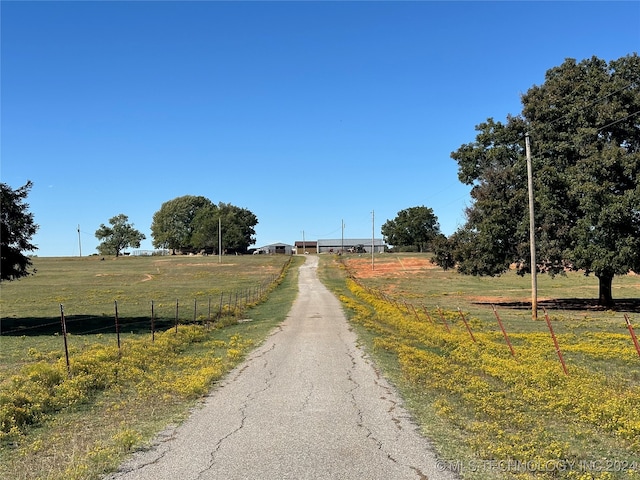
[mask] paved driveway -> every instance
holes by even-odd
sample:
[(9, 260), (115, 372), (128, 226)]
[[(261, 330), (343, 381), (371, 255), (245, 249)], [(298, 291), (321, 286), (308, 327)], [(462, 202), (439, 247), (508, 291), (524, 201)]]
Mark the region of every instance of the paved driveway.
[(298, 296), (286, 320), (239, 366), (209, 394), (203, 407), (196, 410), (184, 424), (161, 435), (156, 446), (145, 452), (139, 452), (115, 474), (107, 478), (114, 480), (306, 479), (385, 479), (454, 479), (453, 475), (439, 469), (429, 443), (419, 435), (395, 392), (356, 345), (356, 336), (350, 329), (337, 299), (316, 279), (318, 257), (308, 256), (300, 271)]

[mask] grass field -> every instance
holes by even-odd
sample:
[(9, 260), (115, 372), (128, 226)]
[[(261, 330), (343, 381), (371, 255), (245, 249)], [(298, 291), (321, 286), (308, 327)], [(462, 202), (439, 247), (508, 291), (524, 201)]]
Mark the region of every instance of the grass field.
[(10, 319), (31, 320), (36, 324), (41, 319), (59, 319), (59, 304), (64, 304), (67, 315), (113, 316), (114, 301), (118, 301), (123, 317), (148, 317), (150, 313), (150, 302), (154, 300), (160, 316), (174, 317), (174, 304), (178, 298), (185, 309), (185, 317), (188, 318), (187, 310), (192, 312), (193, 300), (206, 301), (210, 296), (217, 300), (222, 292), (231, 293), (255, 287), (279, 274), (283, 263), (283, 257), (267, 255), (257, 256), (224, 256), (221, 261), (217, 256), (169, 256), (125, 257), (98, 257), (34, 258), (34, 264), (38, 274), (17, 281), (2, 284), (2, 296), (0, 303), (5, 321), (11, 330)]
[[(614, 280), (614, 294), (619, 303), (620, 310), (604, 310), (596, 307), (597, 279), (576, 273), (554, 278), (539, 277), (539, 300), (547, 308), (568, 373), (564, 374), (542, 311), (538, 321), (532, 321), (530, 306), (530, 277), (520, 278), (512, 272), (496, 278), (463, 277), (453, 272), (446, 272), (430, 264), (428, 256), (407, 254), (370, 257), (323, 258), (322, 278), (342, 298), (364, 346), (399, 390), (425, 434), (433, 439), (447, 467), (460, 473), (465, 479), (532, 478), (603, 479), (640, 478), (640, 356), (636, 352), (623, 315), (627, 314), (636, 328), (640, 330), (640, 277), (631, 275)], [(491, 306), (495, 304), (516, 355), (512, 355)], [(464, 313), (469, 329), (459, 314)]]
[[(513, 270), (499, 277), (479, 277), (459, 275), (453, 271), (445, 271), (430, 262), (429, 254), (377, 255), (372, 268), (371, 257), (348, 257), (347, 266), (352, 273), (374, 288), (378, 288), (396, 297), (450, 309), (462, 308), (480, 316), (487, 311), (491, 312), (490, 304), (510, 309), (511, 317), (520, 312), (523, 318), (531, 318), (530, 306), (531, 296), (531, 276), (519, 277)], [(577, 271), (554, 277), (538, 274), (538, 299), (540, 308), (544, 306), (549, 310), (571, 312), (573, 318), (595, 318), (603, 320), (611, 317), (612, 312), (601, 309), (596, 306), (598, 294), (598, 279), (594, 276), (585, 276)], [(640, 314), (640, 275), (615, 276), (612, 288), (620, 319), (625, 312)]]
[[(291, 257), (262, 255), (230, 257), (200, 257), (86, 258), (38, 258), (33, 262), (38, 270), (37, 275), (1, 285), (2, 334), (0, 341), (0, 479), (93, 480), (116, 468), (127, 454), (145, 444), (168, 425), (179, 423), (198, 399), (269, 334), (274, 327), (285, 318), (297, 292), (297, 268), (303, 258)], [(58, 304), (63, 303), (70, 318), (68, 339), (71, 376), (67, 375)], [(208, 325), (208, 298), (231, 303), (225, 310), (225, 316)], [(164, 318), (171, 327), (159, 328), (153, 340), (150, 331), (150, 303), (154, 299), (158, 324)], [(114, 320), (114, 301), (118, 304), (122, 324), (121, 349), (117, 347)], [(176, 299), (181, 305), (178, 330), (174, 329)]]

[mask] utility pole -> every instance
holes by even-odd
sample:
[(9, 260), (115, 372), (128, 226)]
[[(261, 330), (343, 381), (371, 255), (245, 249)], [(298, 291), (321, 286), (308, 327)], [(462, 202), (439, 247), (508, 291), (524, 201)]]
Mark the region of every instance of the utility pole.
[(372, 256), (371, 261), (371, 267), (373, 271), (375, 269), (374, 264), (375, 240), (375, 214), (373, 209), (372, 212), (372, 248), (371, 252)]
[(78, 235), (79, 251), (79, 256), (82, 257), (81, 240), (80, 230), (80, 226), (78, 223), (77, 231)]
[(218, 234), (219, 237), (218, 241), (218, 245), (219, 255), (218, 254), (219, 259), (219, 263), (222, 263), (222, 242), (221, 223), (221, 217), (219, 217)]
[(528, 185), (529, 209), (530, 237), (531, 274), (532, 319), (537, 321), (537, 268), (535, 238), (534, 196), (533, 189), (532, 168), (530, 146), (529, 135), (527, 131), (525, 134), (525, 142), (527, 163)]
[(342, 232), (341, 237), (341, 249), (340, 254), (342, 255), (344, 251), (344, 229), (345, 225), (344, 224), (344, 220), (341, 220), (341, 228)]

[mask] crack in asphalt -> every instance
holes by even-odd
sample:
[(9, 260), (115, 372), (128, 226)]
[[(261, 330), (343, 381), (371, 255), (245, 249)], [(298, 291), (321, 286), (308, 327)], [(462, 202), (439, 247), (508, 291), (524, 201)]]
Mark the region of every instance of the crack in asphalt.
[(161, 461), (170, 450), (169, 447), (159, 451), (159, 447), (170, 442), (176, 438), (177, 426), (171, 426), (171, 432), (169, 435), (165, 435), (166, 429), (158, 435), (153, 444), (149, 449), (155, 451), (159, 454), (152, 460), (139, 465), (134, 466), (128, 469), (117, 472), (119, 474), (123, 474), (145, 468), (148, 466), (156, 464)]
[(356, 391), (361, 388), (360, 384), (353, 378), (353, 372), (357, 369), (357, 364), (355, 356), (351, 350), (347, 350), (346, 354), (349, 358), (351, 364), (347, 371), (347, 379), (354, 385), (346, 392), (351, 398), (351, 402), (355, 409), (357, 421), (357, 426), (365, 431), (365, 438), (374, 442), (379, 450), (382, 450), (383, 444), (374, 436), (372, 430), (365, 425), (363, 412), (355, 395)]
[(175, 440), (178, 428), (178, 425), (171, 425), (157, 435), (154, 439), (153, 443), (145, 449), (138, 450), (138, 452), (144, 452), (142, 451), (157, 453), (154, 457), (148, 461), (135, 465), (131, 465), (123, 464), (118, 471), (114, 472), (107, 477), (108, 480), (116, 480), (122, 476), (145, 468), (158, 463), (163, 460), (167, 453), (171, 451), (169, 447), (161, 449), (162, 446)]
[(314, 383), (312, 382), (307, 384), (310, 385), (309, 389), (301, 404), (301, 406), (299, 410), (302, 412), (306, 410), (309, 406), (311, 399), (316, 388)]
[(211, 452), (210, 456), (209, 465), (205, 468), (198, 472), (196, 479), (202, 478), (208, 471), (212, 469), (215, 463), (215, 459), (216, 455), (224, 442), (238, 432), (244, 427), (246, 419), (246, 411), (248, 404), (248, 396), (246, 400), (239, 408), (240, 418), (240, 422), (237, 428), (231, 431), (226, 435), (220, 438), (216, 444)]
[[(378, 439), (371, 430), (365, 425), (364, 420), (363, 413), (355, 396), (355, 392), (362, 387), (359, 384), (353, 377), (352, 373), (357, 368), (356, 353), (352, 350), (348, 350), (347, 354), (350, 360), (351, 364), (347, 372), (347, 379), (355, 385), (347, 392), (351, 397), (352, 403), (355, 407), (358, 420), (357, 426), (366, 431), (365, 437), (369, 440), (373, 441), (379, 450), (385, 454), (387, 459), (395, 464), (404, 466), (414, 471), (420, 480), (429, 480), (429, 477), (417, 467), (409, 464), (402, 463), (386, 450), (384, 442)], [(375, 377), (374, 383), (377, 387), (385, 391), (387, 395), (382, 395), (378, 398), (384, 401), (390, 405), (386, 411), (398, 431), (403, 430), (401, 420), (394, 414), (399, 404), (392, 398), (393, 392), (390, 386), (385, 382), (381, 382), (381, 375), (378, 369), (374, 367)], [(364, 353), (357, 351), (364, 362)]]
[(415, 471), (418, 476), (420, 480), (429, 480), (429, 477), (425, 474), (418, 468), (413, 466), (408, 466), (414, 471)]
[[(271, 388), (271, 382), (275, 375), (274, 370), (267, 370), (268, 374), (265, 378), (264, 384), (264, 388), (252, 391), (246, 395), (244, 402), (240, 406), (238, 411), (240, 418), (239, 425), (233, 430), (219, 439), (212, 450), (210, 456), (209, 465), (198, 473), (196, 480), (202, 478), (204, 474), (213, 468), (217, 454), (224, 443), (244, 428), (247, 417), (247, 410), (251, 401), (258, 395)], [(247, 363), (240, 369), (231, 382), (235, 382), (242, 374), (246, 370), (255, 362), (259, 359), (263, 359), (263, 368), (266, 370), (269, 365), (266, 355), (271, 352), (276, 348), (277, 344), (274, 342), (269, 349), (260, 351), (258, 354), (253, 355)]]

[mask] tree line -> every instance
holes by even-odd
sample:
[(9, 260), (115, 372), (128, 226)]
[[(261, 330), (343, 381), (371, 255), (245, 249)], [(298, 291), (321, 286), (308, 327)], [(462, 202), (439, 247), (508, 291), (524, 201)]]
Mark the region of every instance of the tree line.
[[(466, 223), (448, 237), (442, 234), (433, 210), (424, 206), (407, 208), (381, 226), (384, 240), (395, 247), (411, 246), (421, 251), (432, 250), (434, 262), (446, 269), (454, 268), (462, 274), (499, 276), (514, 265), (520, 275), (531, 273), (531, 267), (526, 136), (530, 138), (536, 247), (536, 271), (556, 275), (573, 270), (595, 275), (599, 281), (599, 304), (613, 304), (612, 283), (614, 276), (640, 272), (640, 57), (634, 53), (609, 62), (594, 57), (580, 61), (566, 59), (562, 64), (547, 71), (543, 85), (534, 85), (521, 97), (522, 111), (516, 115), (508, 114), (504, 123), (490, 118), (476, 126), (476, 139), (451, 153), (451, 158), (458, 163), (458, 180), (471, 187), (471, 204), (465, 211)], [(216, 205), (204, 197), (184, 196), (164, 203), (154, 215), (152, 227), (153, 246), (174, 251), (219, 250), (219, 227), (224, 231), (224, 248), (243, 251), (253, 244), (257, 219), (250, 211), (223, 203)], [(20, 252), (36, 249), (29, 241), (37, 228), (24, 200), (31, 186), (30, 182), (15, 191), (2, 183), (2, 280), (18, 278), (26, 273), (31, 264)], [(99, 249), (117, 254), (127, 246), (137, 247), (145, 236), (135, 230), (123, 214), (110, 219), (111, 227), (101, 225), (95, 235), (102, 241)]]
[[(186, 195), (163, 203), (160, 209), (154, 214), (151, 228), (154, 247), (184, 253), (205, 251), (219, 254), (221, 231), (224, 235), (222, 248), (226, 251), (245, 253), (256, 241), (254, 228), (258, 221), (257, 217), (247, 209), (221, 202), (216, 205), (205, 197)], [(5, 183), (0, 183), (0, 218), (1, 222), (0, 241), (0, 281), (11, 281), (35, 273), (28, 253), (38, 250), (31, 240), (39, 228), (26, 200), (33, 184), (30, 180), (22, 186), (14, 189)], [(109, 225), (101, 224), (94, 234), (100, 242), (97, 248), (99, 254), (120, 256), (126, 248), (138, 248), (146, 236), (134, 227), (126, 214), (119, 214), (109, 219)]]
[[(255, 244), (255, 226), (258, 222), (257, 217), (250, 210), (221, 202), (217, 205), (204, 196), (185, 195), (163, 203), (160, 209), (154, 214), (151, 227), (152, 243), (155, 248), (171, 250), (172, 254), (198, 252), (219, 253), (222, 247), (224, 251), (245, 253), (251, 244)], [(146, 237), (129, 223), (127, 215), (121, 214), (109, 219), (110, 226), (101, 225), (94, 235), (102, 242), (97, 248), (101, 254), (118, 256), (126, 247), (139, 248), (140, 244)], [(224, 241), (221, 246), (222, 231), (224, 234)]]

